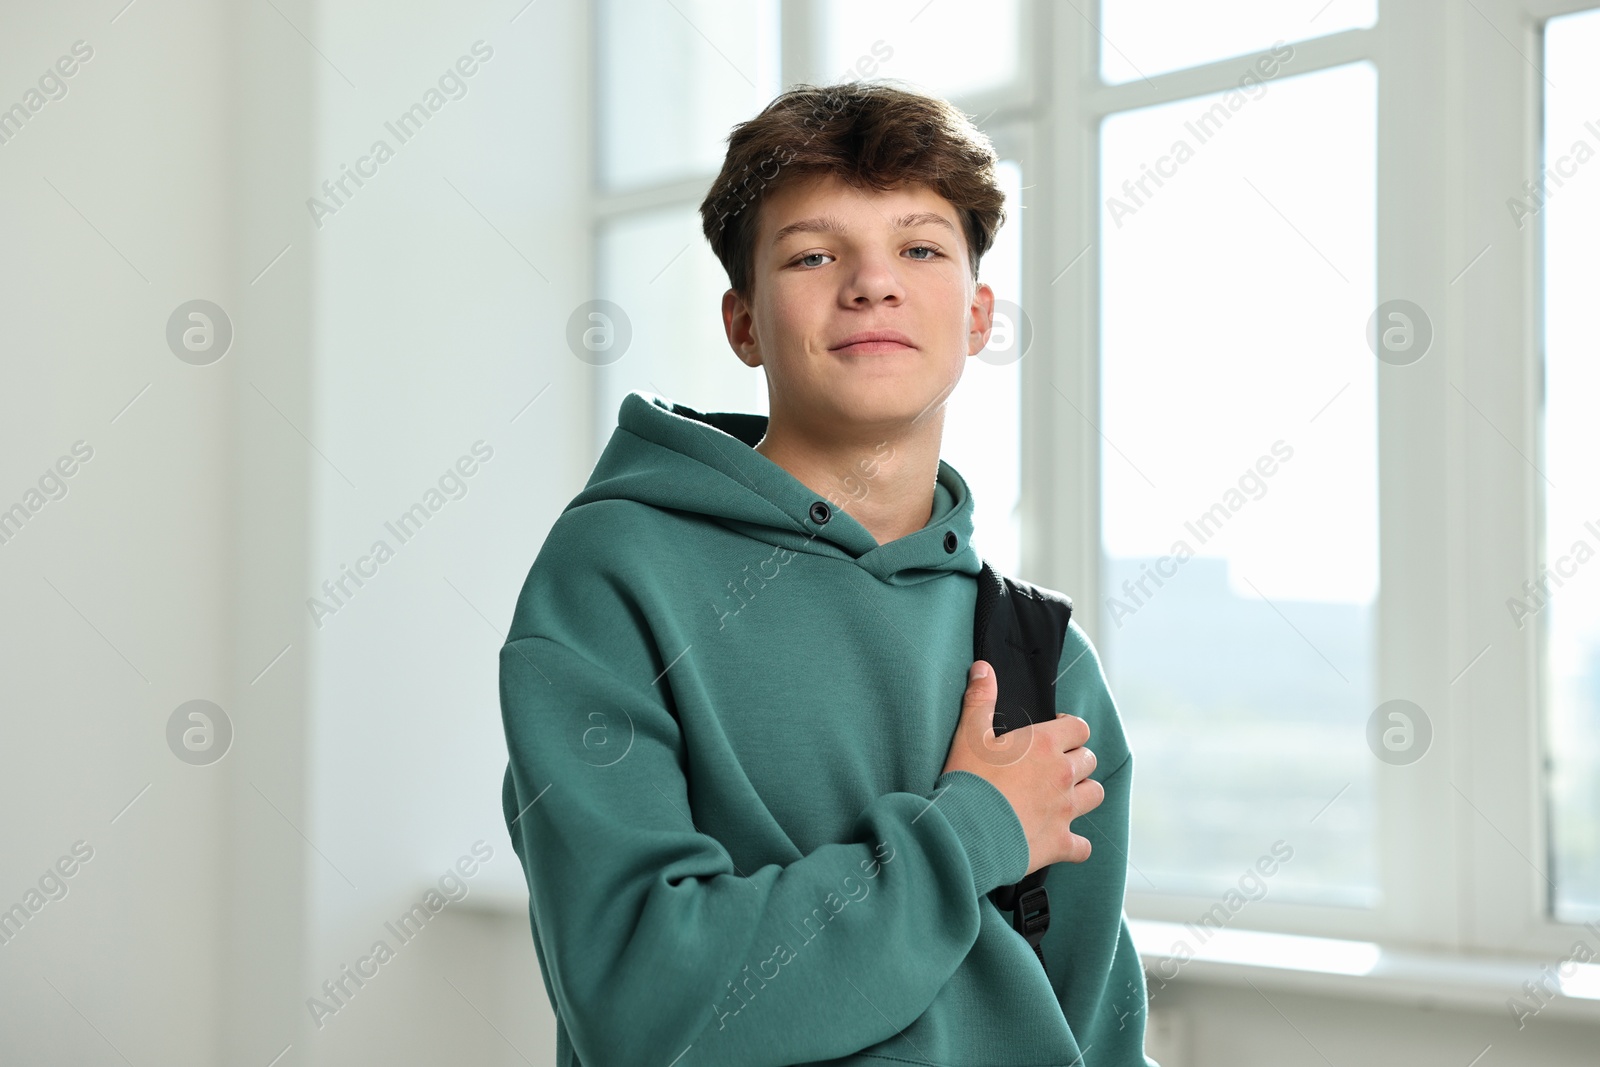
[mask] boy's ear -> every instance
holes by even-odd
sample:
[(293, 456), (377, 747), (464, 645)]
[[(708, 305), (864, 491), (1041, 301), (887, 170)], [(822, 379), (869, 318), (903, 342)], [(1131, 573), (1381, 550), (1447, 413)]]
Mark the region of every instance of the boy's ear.
[(763, 361), (759, 343), (755, 335), (753, 319), (749, 303), (731, 287), (724, 293), (722, 301), (722, 315), (726, 335), (730, 346), (741, 361), (751, 367), (760, 366)]
[(971, 310), (971, 327), (969, 331), (969, 356), (974, 355), (983, 350), (993, 329), (993, 322), (995, 298), (991, 287), (984, 283), (979, 283), (975, 288)]

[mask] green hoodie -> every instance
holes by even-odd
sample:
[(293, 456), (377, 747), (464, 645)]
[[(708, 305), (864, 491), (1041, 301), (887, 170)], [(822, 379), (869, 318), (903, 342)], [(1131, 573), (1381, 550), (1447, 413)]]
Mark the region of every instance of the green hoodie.
[[(962, 476), (941, 460), (928, 525), (882, 546), (857, 521), (752, 448), (765, 432), (765, 415), (701, 412), (636, 391), (622, 401), (617, 427), (585, 487), (556, 520), (526, 579), (500, 659), (500, 695), (510, 760), (502, 791), (505, 819), (528, 882), (534, 946), (557, 1021), (557, 1064), (591, 1067), (910, 1063), (968, 1067), (1144, 1067), (1145, 980), (1123, 913), (1132, 759), (1096, 653), (1074, 621), (1063, 650), (1055, 706), (1087, 720), (1106, 799), (1072, 828), (1094, 844), (1088, 861), (1049, 868), (1050, 927), (1043, 943), (1049, 974), (986, 893), (1024, 876), (1030, 852), (1021, 822), (1000, 790), (970, 771), (943, 773), (971, 666), (978, 553), (971, 543), (973, 502)], [(870, 491), (870, 462), (858, 486)]]

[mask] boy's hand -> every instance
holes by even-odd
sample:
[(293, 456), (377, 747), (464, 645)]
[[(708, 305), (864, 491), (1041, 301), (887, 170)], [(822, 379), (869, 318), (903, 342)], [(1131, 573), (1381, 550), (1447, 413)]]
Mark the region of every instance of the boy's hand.
[[(1026, 833), (1030, 854), (1027, 874), (1054, 862), (1082, 862), (1090, 857), (1091, 843), (1070, 830), (1071, 820), (1092, 810), (1104, 800), (1104, 787), (1089, 777), (1097, 764), (1093, 752), (1084, 746), (1090, 732), (1087, 722), (1073, 715), (1059, 715), (1054, 722), (1036, 723), (995, 736), (993, 723), (999, 684), (988, 662), (977, 660), (970, 671), (960, 719), (943, 771), (964, 770), (982, 777), (998, 788), (1011, 804)], [(973, 674), (981, 667), (984, 677)]]

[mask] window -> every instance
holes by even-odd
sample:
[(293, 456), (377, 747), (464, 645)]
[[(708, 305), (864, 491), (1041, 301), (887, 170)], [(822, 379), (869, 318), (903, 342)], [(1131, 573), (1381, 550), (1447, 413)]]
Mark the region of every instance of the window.
[[(882, 0), (869, 4), (844, 0), (826, 0), (821, 20), (823, 64), (829, 82), (880, 75), (906, 81), (938, 95), (957, 98), (1010, 85), (1019, 74), (1019, 0), (984, 3), (917, 0)], [(981, 25), (980, 45), (974, 48), (974, 27)]]
[[(702, 407), (765, 411), (765, 383), (732, 364), (715, 310), (724, 279), (700, 239), (694, 215), (731, 123), (749, 116), (782, 84), (887, 77), (949, 96), (995, 139), (1010, 219), (980, 270), (1010, 314), (985, 357), (971, 360), (947, 411), (944, 457), (970, 482), (982, 552), (1003, 568), (1070, 594), (1101, 653), (1138, 759), (1128, 906), (1132, 918), (1191, 922), (1207, 912), (1279, 838), (1295, 847), (1263, 898), (1230, 920), (1239, 928), (1560, 958), (1572, 946), (1574, 922), (1600, 916), (1600, 479), (1594, 478), (1600, 374), (1589, 354), (1600, 327), (1600, 147), (1599, 0), (1520, 0), (1436, 13), (1367, 0), (936, 3), (699, 5), (676, 2), (598, 36), (603, 147), (596, 191), (597, 294), (625, 306), (636, 330), (627, 357), (596, 368), (606, 428), (624, 389), (648, 388)], [(665, 71), (682, 69), (689, 93), (650, 93)], [(1006, 329), (1031, 334), (1025, 358), (1006, 359)], [(1413, 701), (1423, 720), (1384, 718), (1391, 700)], [(682, 36), (664, 56), (650, 53), (669, 28)]]
[(727, 129), (758, 111), (778, 90), (777, 0), (677, 0), (642, 3), (606, 0), (595, 8), (598, 82), (598, 169), (602, 187), (618, 189), (715, 172), (721, 161)]
[(950, 399), (946, 414), (942, 456), (967, 482), (975, 501), (975, 543), (980, 554), (1003, 573), (1018, 574), (1021, 546), (1020, 509), (1020, 403), (1021, 362), (1032, 337), (1020, 306), (1022, 287), (1022, 171), (1017, 160), (1001, 160), (997, 173), (1006, 197), (1007, 217), (989, 253), (980, 262), (980, 281), (990, 285), (996, 296), (995, 327), (986, 351), (967, 360), (961, 381)]
[(1360, 63), (1110, 116), (1102, 128), (1101, 472), (1104, 558), (1099, 646), (1140, 761), (1133, 813), (1132, 879), (1145, 889), (1220, 894), (1279, 837), (1298, 850), (1273, 883), (1277, 897), (1369, 906), (1377, 896), (1372, 760), (1363, 727), (1375, 704), (1372, 639), (1377, 580), (1376, 362), (1361, 332), (1374, 304), (1376, 81), (1372, 66)]
[(1510, 607), (1520, 627), (1536, 622), (1541, 626), (1549, 772), (1554, 911), (1559, 920), (1578, 922), (1600, 918), (1600, 560), (1600, 481), (1593, 466), (1600, 453), (1600, 430), (1593, 413), (1600, 396), (1600, 362), (1593, 357), (1593, 338), (1600, 333), (1600, 260), (1594, 239), (1600, 232), (1600, 164), (1592, 161), (1600, 142), (1594, 131), (1594, 102), (1600, 98), (1600, 10), (1551, 20), (1546, 30), (1545, 73), (1549, 79), (1544, 110), (1543, 190), (1545, 357), (1543, 472), (1545, 500), (1542, 567)]
[(726, 273), (703, 237), (697, 205), (627, 213), (603, 224), (598, 242), (599, 296), (622, 308), (631, 337), (618, 360), (598, 364), (597, 390), (603, 419), (597, 425), (599, 448), (610, 438), (621, 401), (631, 389), (644, 389), (704, 411), (728, 410), (767, 413), (767, 397), (763, 373), (742, 364), (727, 343), (720, 316), (720, 295), (726, 287)]
[(1277, 41), (1292, 43), (1349, 29), (1372, 26), (1377, 18), (1377, 0), (1308, 0), (1302, 3), (1277, 0), (1214, 0), (1203, 4), (1177, 0), (1103, 0), (1101, 73), (1105, 83), (1121, 83), (1269, 49)]

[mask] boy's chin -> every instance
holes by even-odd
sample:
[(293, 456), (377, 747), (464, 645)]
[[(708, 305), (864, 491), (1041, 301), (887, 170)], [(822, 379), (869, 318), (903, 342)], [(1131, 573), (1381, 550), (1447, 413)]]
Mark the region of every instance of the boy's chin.
[(848, 395), (829, 397), (822, 406), (825, 420), (833, 427), (840, 429), (850, 425), (882, 431), (907, 429), (920, 418), (925, 420), (936, 405), (932, 403), (942, 390), (932, 383), (912, 382), (882, 382), (852, 389)]

